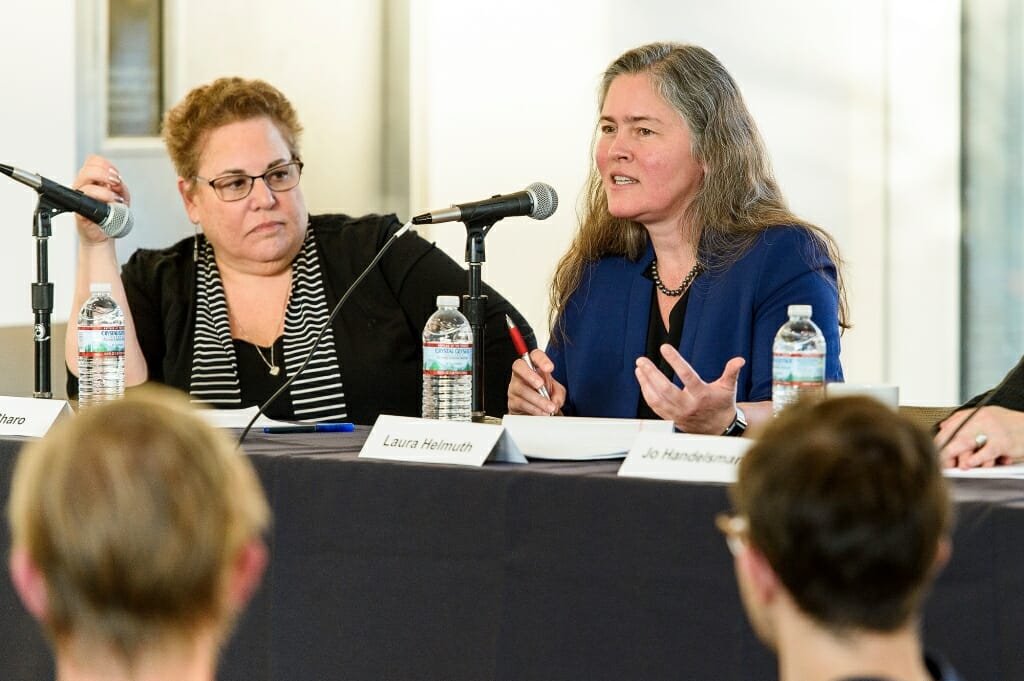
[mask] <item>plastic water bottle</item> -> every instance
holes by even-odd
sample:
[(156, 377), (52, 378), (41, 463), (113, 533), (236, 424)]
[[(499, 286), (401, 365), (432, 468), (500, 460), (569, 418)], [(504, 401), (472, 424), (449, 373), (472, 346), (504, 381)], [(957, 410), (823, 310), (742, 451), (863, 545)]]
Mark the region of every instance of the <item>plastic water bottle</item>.
[(473, 333), (468, 320), (458, 309), (459, 300), (457, 296), (442, 296), (437, 297), (437, 309), (428, 320), (423, 331), (423, 377), (422, 414), (424, 418), (458, 421), (470, 421), (472, 416), (472, 401)]
[(826, 342), (820, 329), (811, 319), (812, 309), (810, 305), (790, 305), (788, 309), (789, 321), (779, 329), (773, 344), (773, 386), (772, 391), (773, 413), (777, 414), (786, 407), (801, 399), (820, 399), (824, 397)]
[(110, 294), (111, 288), (110, 283), (92, 283), (90, 287), (90, 296), (84, 304), (78, 316), (77, 326), (79, 386), (79, 409), (86, 408), (104, 401), (119, 399), (124, 395), (125, 373), (125, 337), (124, 316), (120, 307)]

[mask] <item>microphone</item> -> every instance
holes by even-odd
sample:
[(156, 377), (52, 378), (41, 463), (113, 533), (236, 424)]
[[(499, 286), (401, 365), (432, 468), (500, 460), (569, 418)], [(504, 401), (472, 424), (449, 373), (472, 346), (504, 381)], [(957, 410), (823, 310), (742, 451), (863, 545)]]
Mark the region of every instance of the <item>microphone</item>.
[(502, 195), (497, 195), (485, 200), (461, 204), (417, 216), (412, 219), (413, 225), (432, 224), (454, 221), (470, 222), (483, 221), (495, 221), (508, 217), (525, 215), (538, 220), (543, 220), (551, 216), (557, 209), (558, 199), (556, 192), (551, 186), (541, 182), (534, 182), (523, 191)]
[(108, 237), (119, 238), (129, 233), (133, 225), (133, 217), (128, 206), (118, 203), (108, 204), (88, 196), (81, 192), (64, 186), (43, 177), (0, 163), (0, 172), (32, 188), (61, 210), (72, 211), (96, 223)]

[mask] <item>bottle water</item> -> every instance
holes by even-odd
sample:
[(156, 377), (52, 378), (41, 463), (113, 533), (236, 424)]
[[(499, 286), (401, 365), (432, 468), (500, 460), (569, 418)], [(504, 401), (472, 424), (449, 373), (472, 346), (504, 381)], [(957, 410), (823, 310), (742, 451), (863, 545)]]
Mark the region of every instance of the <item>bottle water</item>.
[(104, 401), (119, 399), (124, 395), (125, 371), (125, 337), (124, 316), (120, 307), (110, 294), (111, 288), (110, 283), (92, 283), (90, 287), (90, 296), (81, 308), (77, 323), (79, 387), (79, 409), (86, 408)]
[(458, 421), (470, 421), (472, 416), (472, 401), (473, 333), (468, 320), (458, 309), (459, 300), (457, 296), (442, 296), (437, 297), (437, 309), (428, 320), (423, 331), (423, 375), (422, 414), (424, 418)]
[(820, 329), (811, 319), (812, 309), (810, 305), (790, 305), (788, 309), (789, 321), (780, 328), (775, 338), (773, 346), (773, 384), (772, 391), (773, 413), (777, 414), (783, 409), (798, 400), (809, 399), (822, 399), (824, 395), (825, 373), (826, 341)]

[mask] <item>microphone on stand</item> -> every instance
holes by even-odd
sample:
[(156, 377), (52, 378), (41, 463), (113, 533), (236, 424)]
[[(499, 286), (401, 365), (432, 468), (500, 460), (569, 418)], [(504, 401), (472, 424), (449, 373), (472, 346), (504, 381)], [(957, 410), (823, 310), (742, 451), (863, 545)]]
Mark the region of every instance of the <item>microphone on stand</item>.
[(0, 172), (9, 176), (13, 179), (34, 189), (44, 198), (59, 209), (74, 212), (97, 224), (106, 235), (113, 238), (119, 238), (129, 233), (133, 225), (133, 217), (128, 206), (118, 203), (108, 204), (88, 196), (81, 192), (64, 186), (46, 178), (5, 164), (0, 164)]
[[(487, 296), (482, 294), (481, 268), (484, 261), (484, 238), (495, 222), (505, 217), (526, 216), (540, 220), (548, 218), (556, 211), (558, 204), (557, 194), (551, 186), (541, 182), (534, 182), (523, 191), (502, 195), (498, 195), (479, 201), (461, 204), (417, 216), (412, 219), (412, 224), (433, 224), (454, 221), (462, 221), (467, 228), (466, 257), (469, 278), (468, 295), (464, 296), (463, 312), (469, 321), (473, 332), (474, 348), (483, 348), (485, 339), (486, 311)], [(485, 415), (485, 406), (483, 401), (484, 383), (484, 353), (476, 350), (473, 354), (473, 419), (477, 420)]]
[(534, 182), (523, 191), (503, 195), (499, 195), (480, 201), (455, 205), (451, 207), (422, 214), (413, 218), (412, 223), (416, 225), (425, 224), (434, 224), (453, 221), (471, 222), (482, 221), (496, 221), (505, 217), (526, 216), (539, 220), (543, 220), (549, 217), (556, 211), (558, 204), (557, 194), (551, 186), (541, 182)]

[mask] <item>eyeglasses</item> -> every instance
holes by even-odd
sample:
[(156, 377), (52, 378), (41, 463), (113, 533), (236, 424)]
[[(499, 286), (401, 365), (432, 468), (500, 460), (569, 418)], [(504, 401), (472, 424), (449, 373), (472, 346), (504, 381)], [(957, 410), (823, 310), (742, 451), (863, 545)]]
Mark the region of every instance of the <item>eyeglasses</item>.
[(205, 182), (213, 188), (219, 198), (226, 202), (240, 201), (250, 195), (256, 179), (262, 179), (268, 188), (274, 192), (282, 192), (290, 190), (298, 185), (304, 164), (298, 160), (272, 167), (262, 175), (231, 174), (225, 175), (209, 180), (195, 175), (194, 180)]
[(724, 535), (729, 549), (733, 556), (737, 556), (746, 548), (748, 532), (748, 521), (746, 516), (723, 514), (719, 514), (716, 518), (715, 522), (717, 527)]

